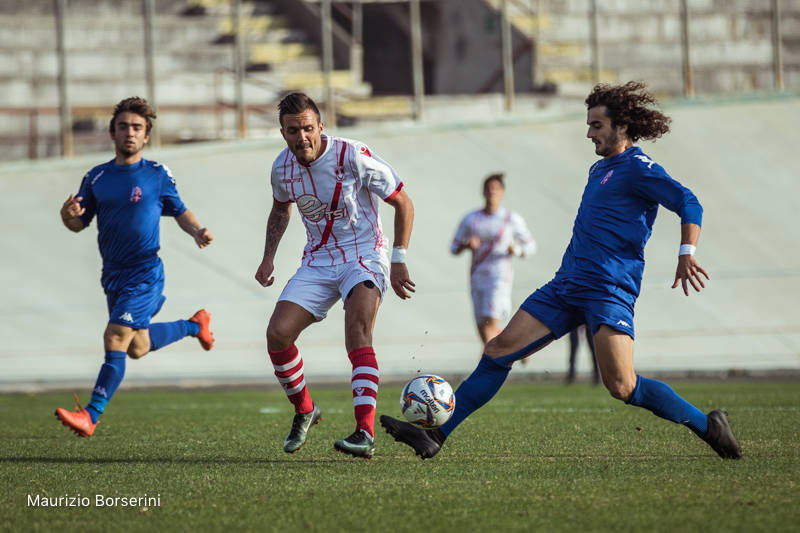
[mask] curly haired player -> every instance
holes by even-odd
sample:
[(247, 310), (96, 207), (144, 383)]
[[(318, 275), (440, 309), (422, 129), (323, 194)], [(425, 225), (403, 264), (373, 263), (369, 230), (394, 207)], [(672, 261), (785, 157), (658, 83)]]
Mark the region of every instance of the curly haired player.
[(634, 143), (641, 139), (655, 139), (668, 132), (670, 119), (652, 106), (657, 102), (642, 83), (630, 82), (621, 86), (597, 85), (586, 100), (588, 137), (595, 145), (595, 153), (603, 158), (592, 165), (574, 224), (572, 237), (555, 277), (528, 297), (502, 333), (487, 343), (484, 354), (477, 367), (456, 391), (456, 407), (452, 418), (439, 429), (425, 431), (385, 415), (380, 417), (381, 425), (398, 441), (411, 446), (423, 459), (435, 456), (453, 430), (468, 416), (491, 399), (504, 383), (514, 361), (534, 353), (584, 322), (593, 334), (597, 360), (605, 386), (613, 397), (631, 405), (642, 407), (667, 420), (686, 425), (724, 459), (737, 459), (742, 456), (741, 447), (732, 432), (726, 414), (716, 409), (706, 414), (679, 396), (667, 384), (635, 374), (633, 363), (634, 331), (634, 305), (639, 294), (644, 266), (644, 251), (660, 204), (679, 215), (681, 220), (681, 237), (673, 288), (680, 286), (689, 296), (689, 285), (698, 292), (705, 287), (706, 272), (693, 257), (700, 234), (702, 207), (693, 193), (672, 178)]

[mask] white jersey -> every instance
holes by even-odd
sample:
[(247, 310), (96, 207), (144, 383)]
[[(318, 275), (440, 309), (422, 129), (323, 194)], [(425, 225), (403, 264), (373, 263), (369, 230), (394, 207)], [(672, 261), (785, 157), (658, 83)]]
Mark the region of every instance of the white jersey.
[(461, 220), (451, 245), (451, 250), (454, 254), (459, 246), (468, 242), (474, 235), (480, 239), (480, 247), (473, 252), (471, 266), (471, 282), (473, 286), (488, 283), (504, 283), (511, 284), (513, 275), (509, 247), (513, 247), (515, 255), (530, 255), (535, 252), (536, 244), (522, 217), (501, 207), (495, 212), (489, 215), (482, 209), (471, 211)]
[(326, 145), (324, 153), (308, 165), (301, 164), (287, 147), (277, 157), (271, 169), (272, 196), (279, 202), (292, 202), (296, 203), (307, 232), (307, 243), (303, 252), (302, 263), (311, 266), (331, 266), (356, 261), (363, 257), (388, 259), (389, 242), (383, 232), (379, 214), (379, 203), (393, 198), (404, 185), (395, 172), (386, 162), (372, 154), (365, 144), (353, 140), (323, 135)]

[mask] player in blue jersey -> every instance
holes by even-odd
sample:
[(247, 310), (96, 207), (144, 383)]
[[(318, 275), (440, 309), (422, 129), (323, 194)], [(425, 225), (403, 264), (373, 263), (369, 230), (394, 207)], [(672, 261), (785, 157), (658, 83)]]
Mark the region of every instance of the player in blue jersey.
[(209, 327), (210, 315), (204, 308), (198, 311), (189, 319), (172, 322), (150, 323), (152, 317), (157, 314), (165, 300), (163, 295), (164, 277), (163, 265), (157, 254), (160, 247), (159, 231), (161, 215), (174, 217), (180, 228), (190, 235), (201, 249), (214, 240), (209, 230), (201, 226), (194, 215), (181, 201), (170, 171), (166, 166), (142, 158), (142, 154), (156, 115), (144, 98), (133, 97), (121, 101), (115, 108), (108, 130), (115, 147), (115, 159), (94, 168), (84, 177), (77, 195), (70, 195), (61, 208), (60, 214), (64, 225), (73, 232), (79, 232), (88, 227), (93, 218), (97, 217), (98, 243), (103, 263), (101, 282), (106, 295), (109, 319), (104, 335), (105, 361), (101, 368), (89, 403), (85, 409), (78, 404), (75, 411), (58, 408), (54, 414), (79, 436), (88, 437), (93, 434), (99, 417), (124, 377), (126, 356), (136, 359), (187, 336), (195, 336), (206, 351), (212, 348), (214, 340)]
[(657, 103), (642, 83), (630, 82), (621, 86), (597, 85), (586, 100), (588, 137), (594, 143), (596, 154), (603, 157), (590, 168), (589, 177), (574, 224), (572, 237), (554, 279), (534, 292), (522, 305), (502, 333), (487, 343), (484, 355), (475, 370), (456, 390), (456, 409), (450, 420), (439, 429), (425, 431), (385, 415), (380, 417), (381, 424), (396, 440), (412, 447), (423, 459), (433, 457), (458, 424), (493, 397), (503, 384), (514, 361), (531, 354), (583, 323), (591, 329), (603, 382), (614, 398), (649, 410), (658, 416), (687, 426), (725, 459), (741, 458), (741, 447), (731, 431), (726, 414), (718, 410), (706, 414), (680, 397), (667, 384), (635, 374), (633, 366), (634, 305), (640, 289), (644, 265), (644, 247), (651, 233), (659, 204), (679, 215), (681, 220), (681, 239), (673, 288), (680, 286), (689, 296), (689, 285), (699, 293), (709, 276), (695, 259), (694, 254), (700, 233), (702, 209), (694, 194), (669, 176), (665, 170), (634, 145), (640, 139), (655, 139), (668, 132), (670, 119), (652, 106)]

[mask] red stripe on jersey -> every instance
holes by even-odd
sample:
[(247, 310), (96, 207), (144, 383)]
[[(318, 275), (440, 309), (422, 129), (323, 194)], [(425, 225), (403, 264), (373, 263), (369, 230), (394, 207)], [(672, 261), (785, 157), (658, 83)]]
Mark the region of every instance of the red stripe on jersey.
[[(327, 222), (323, 232), (321, 240), (314, 248), (310, 250), (311, 254), (326, 244), (330, 236), (333, 227), (334, 221), (333, 217), (330, 217)], [(342, 181), (337, 181), (334, 191), (329, 210), (331, 212), (335, 211), (338, 207), (339, 198), (341, 194), (342, 185)], [(346, 144), (345, 144), (340, 155), (339, 162), (341, 167), (343, 164), (346, 148)], [(331, 256), (332, 262), (334, 258)]]
[(489, 243), (486, 249), (481, 256), (476, 256), (471, 265), (471, 274), (475, 272), (480, 263), (486, 260), (491, 254), (493, 249), (500, 240), (510, 220), (510, 212), (508, 212), (498, 232)]
[(403, 186), (403, 182), (400, 182), (400, 183), (394, 191), (387, 197), (383, 200), (387, 202), (392, 199), (399, 193)]

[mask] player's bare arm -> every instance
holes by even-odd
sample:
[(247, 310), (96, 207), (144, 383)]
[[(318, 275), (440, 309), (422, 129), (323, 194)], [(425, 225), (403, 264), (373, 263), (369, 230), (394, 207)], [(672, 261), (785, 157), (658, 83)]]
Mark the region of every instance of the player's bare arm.
[[(394, 242), (393, 247), (399, 247), (406, 249), (410, 240), (411, 229), (413, 225), (414, 211), (413, 204), (409, 196), (402, 190), (387, 202), (395, 208), (394, 225)], [(404, 262), (393, 262), (391, 263), (390, 278), (391, 286), (397, 295), (403, 299), (407, 299), (411, 297), (411, 293), (415, 292), (415, 286), (414, 282), (410, 280), (408, 270)]]
[(213, 236), (207, 228), (201, 226), (192, 212), (187, 208), (183, 213), (176, 218), (176, 222), (183, 231), (192, 236), (199, 248), (203, 248), (209, 245), (213, 240)]
[(456, 255), (460, 254), (464, 250), (468, 249), (474, 253), (481, 245), (480, 237), (474, 235), (465, 242), (462, 242), (456, 249), (453, 253)]
[(257, 270), (255, 278), (262, 286), (267, 287), (273, 284), (274, 280), (272, 273), (274, 270), (274, 258), (279, 244), (288, 225), (291, 214), (291, 204), (279, 202), (275, 199), (267, 222), (265, 241), (264, 253), (262, 261)]
[(83, 222), (79, 217), (84, 214), (85, 210), (80, 204), (82, 197), (75, 197), (72, 193), (68, 198), (63, 204), (60, 211), (62, 222), (68, 229), (74, 232), (78, 232), (86, 228)]
[[(710, 279), (705, 269), (700, 266), (691, 252), (679, 255), (675, 278), (672, 288), (676, 288), (681, 283), (685, 295), (689, 296), (689, 283), (697, 293), (706, 286), (701, 276), (702, 275), (708, 280)], [(700, 231), (700, 226), (693, 223), (685, 223), (681, 225), (681, 245), (687, 245), (696, 246), (699, 239)]]

